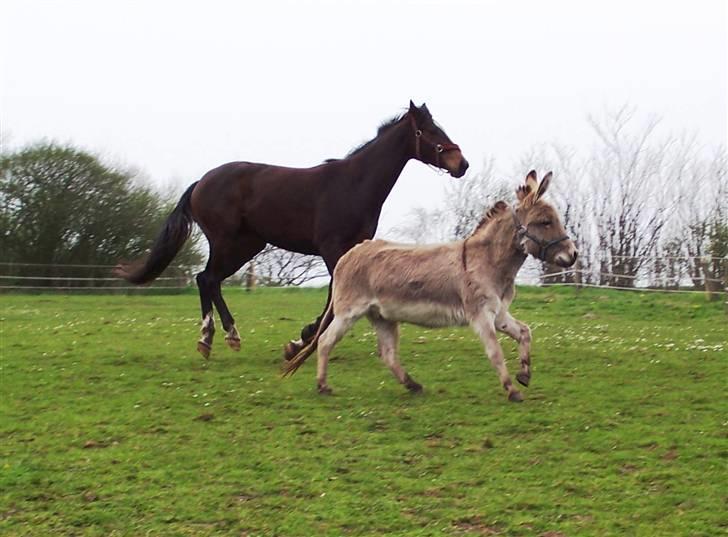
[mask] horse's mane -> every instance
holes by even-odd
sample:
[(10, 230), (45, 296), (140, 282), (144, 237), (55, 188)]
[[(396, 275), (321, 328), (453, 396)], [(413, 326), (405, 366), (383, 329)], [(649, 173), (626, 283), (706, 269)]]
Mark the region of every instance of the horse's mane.
[[(344, 158), (348, 158), (361, 152), (376, 140), (380, 136), (391, 128), (401, 120), (407, 112), (394, 116), (381, 123), (377, 130), (377, 134), (374, 138), (363, 143), (348, 152)], [(337, 161), (342, 159), (334, 158), (330, 158), (323, 161), (326, 163)]]

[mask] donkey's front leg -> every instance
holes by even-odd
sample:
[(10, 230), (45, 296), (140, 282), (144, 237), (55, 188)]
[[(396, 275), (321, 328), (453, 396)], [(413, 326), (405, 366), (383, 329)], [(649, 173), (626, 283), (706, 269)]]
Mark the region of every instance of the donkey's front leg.
[(529, 385), (531, 374), (530, 349), (531, 351), (531, 332), (529, 327), (524, 323), (514, 318), (507, 312), (500, 314), (496, 320), (496, 329), (507, 334), (513, 339), (518, 342), (520, 362), (521, 369), (516, 376), (518, 382), (525, 386)]
[(523, 401), (523, 396), (513, 385), (504, 361), (503, 352), (497, 338), (495, 326), (495, 315), (490, 310), (482, 310), (471, 322), (471, 326), (478, 335), (483, 343), (487, 354), (491, 363), (498, 373), (503, 388), (507, 391), (509, 400), (515, 402), (519, 402)]

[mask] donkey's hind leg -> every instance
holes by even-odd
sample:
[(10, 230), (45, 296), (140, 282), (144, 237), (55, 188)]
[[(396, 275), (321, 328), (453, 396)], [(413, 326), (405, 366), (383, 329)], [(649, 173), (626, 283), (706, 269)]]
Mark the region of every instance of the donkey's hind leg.
[(412, 378), (401, 365), (397, 358), (399, 346), (399, 336), (398, 323), (393, 321), (389, 321), (373, 315), (369, 315), (369, 320), (374, 327), (378, 337), (378, 343), (380, 358), (390, 369), (397, 380), (407, 388), (411, 393), (420, 393), (424, 388)]
[(317, 367), (317, 388), (320, 394), (328, 395), (333, 392), (327, 383), (327, 374), (329, 358), (331, 352), (333, 348), (353, 325), (357, 319), (356, 317), (341, 315), (336, 316), (320, 337), (318, 344)]
[(202, 337), (198, 343), (198, 349), (205, 358), (209, 357), (214, 331), (214, 325), (212, 319), (212, 305), (213, 301), (220, 316), (221, 322), (226, 333), (225, 341), (235, 351), (240, 350), (240, 337), (233, 318), (222, 296), (221, 287), (221, 282), (234, 273), (244, 264), (262, 250), (266, 243), (251, 234), (231, 240), (227, 239), (210, 242), (210, 256), (205, 270), (196, 277), (200, 291), (203, 313)]
[(531, 332), (529, 327), (524, 323), (516, 319), (507, 312), (503, 315), (499, 316), (496, 320), (496, 329), (507, 334), (518, 343), (520, 363), (521, 368), (519, 372), (516, 376), (517, 381), (526, 387), (530, 384), (531, 370), (530, 352), (531, 348)]

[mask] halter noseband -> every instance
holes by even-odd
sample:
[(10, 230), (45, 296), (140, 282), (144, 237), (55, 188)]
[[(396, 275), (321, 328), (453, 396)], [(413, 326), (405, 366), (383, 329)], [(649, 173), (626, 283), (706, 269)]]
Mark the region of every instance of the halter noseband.
[(534, 236), (529, 233), (527, 227), (522, 224), (518, 218), (515, 211), (511, 206), (511, 211), (516, 230), (517, 237), (525, 237), (531, 240), (539, 247), (539, 251), (536, 257), (546, 262), (545, 256), (549, 248), (563, 241), (569, 240), (570, 236), (566, 235), (560, 237), (549, 241), (545, 241)]
[(440, 154), (452, 150), (460, 150), (459, 146), (454, 143), (434, 143), (426, 137), (424, 132), (417, 126), (414, 116), (410, 115), (411, 122), (415, 131), (415, 155), (418, 160), (422, 161), (422, 157), (420, 147), (423, 137), (435, 151), (435, 166), (440, 168)]

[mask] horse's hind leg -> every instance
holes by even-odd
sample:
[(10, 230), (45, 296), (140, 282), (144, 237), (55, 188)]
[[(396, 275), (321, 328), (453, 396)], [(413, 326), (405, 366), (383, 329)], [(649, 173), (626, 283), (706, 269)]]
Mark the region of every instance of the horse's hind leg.
[(424, 388), (412, 378), (401, 365), (397, 358), (399, 343), (399, 338), (398, 323), (373, 316), (369, 316), (369, 320), (374, 327), (378, 337), (378, 343), (380, 358), (390, 369), (397, 380), (407, 388), (411, 393), (420, 393)]
[(208, 359), (211, 349), (215, 330), (214, 323), (214, 319), (212, 307), (212, 298), (208, 283), (206, 271), (203, 271), (196, 276), (196, 280), (198, 287), (200, 297), (202, 317), (201, 336), (197, 344), (197, 350), (201, 353), (204, 358)]
[(212, 302), (218, 311), (223, 328), (226, 332), (225, 341), (234, 350), (240, 350), (240, 336), (235, 326), (235, 322), (222, 296), (221, 287), (221, 282), (234, 273), (245, 263), (263, 249), (265, 242), (254, 236), (244, 236), (229, 240), (218, 240), (210, 244), (210, 256), (205, 270), (197, 276), (203, 312), (202, 336), (198, 344), (198, 349), (207, 359), (211, 348), (214, 331), (214, 324), (212, 316)]

